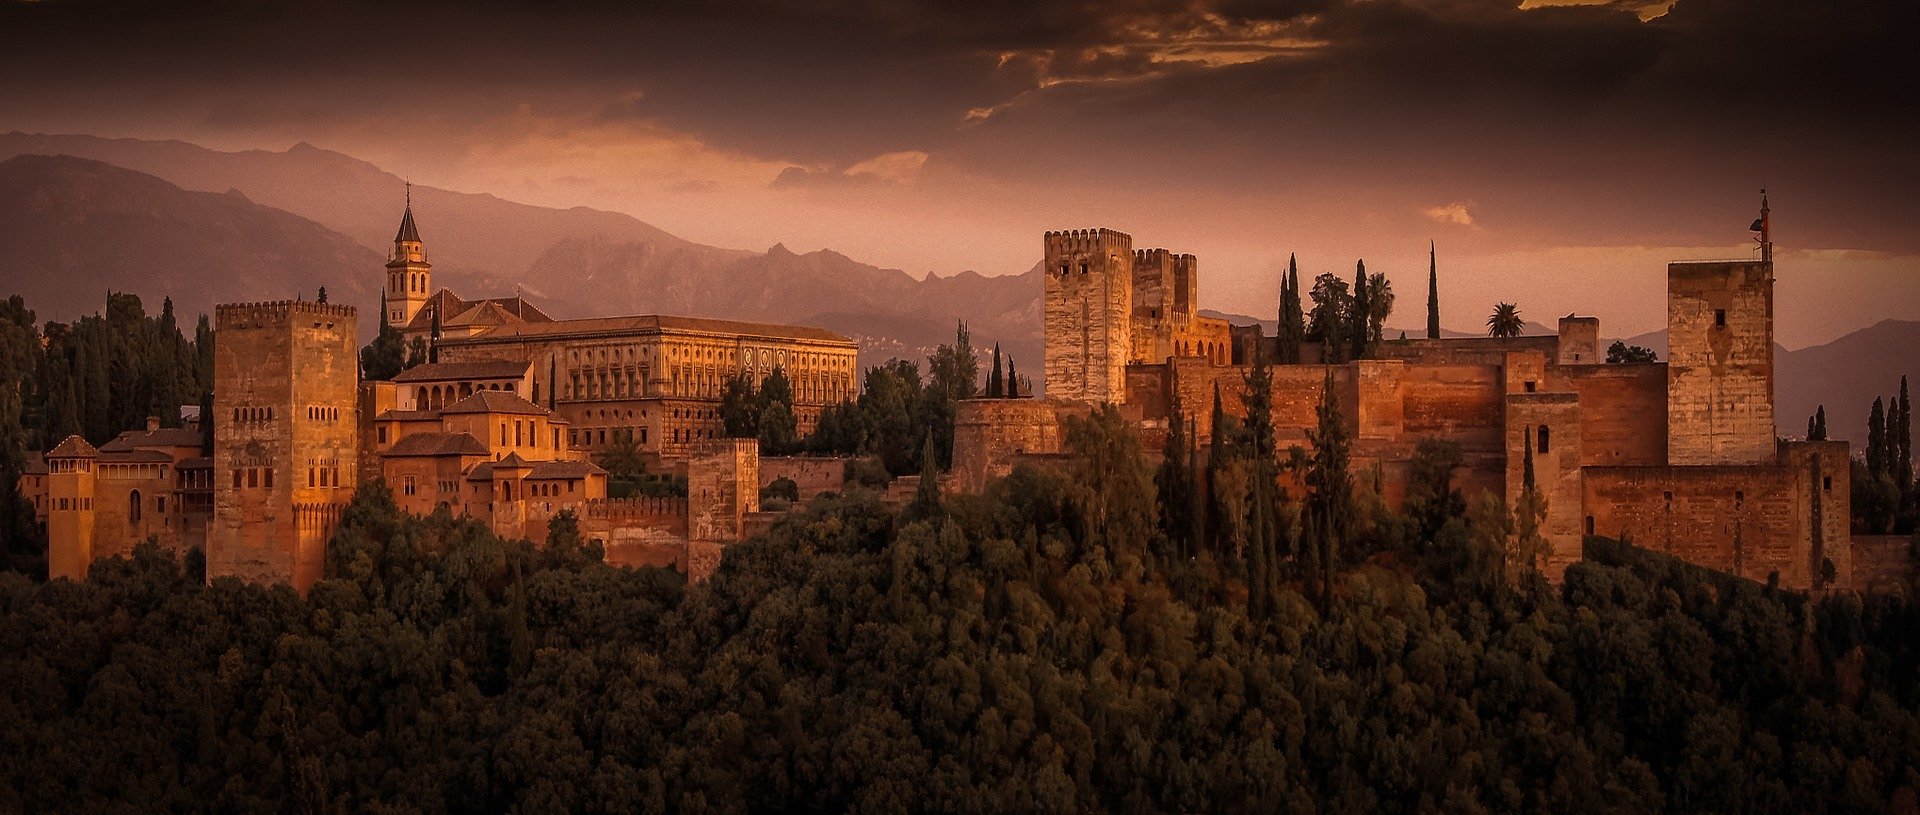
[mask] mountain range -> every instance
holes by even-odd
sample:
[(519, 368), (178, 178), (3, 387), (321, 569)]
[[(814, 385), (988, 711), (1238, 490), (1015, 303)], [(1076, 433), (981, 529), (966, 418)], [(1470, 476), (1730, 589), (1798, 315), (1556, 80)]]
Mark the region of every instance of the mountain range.
[[(401, 178), (357, 158), (302, 143), (284, 151), (220, 152), (182, 142), (12, 133), (0, 135), (0, 273), (43, 319), (65, 319), (99, 310), (107, 289), (140, 293), (151, 305), (171, 295), (184, 322), (221, 301), (309, 296), (325, 285), (332, 301), (374, 304), (406, 185)], [(998, 343), (1037, 379), (1040, 367), (1042, 313), (1040, 267), (994, 277), (970, 271), (918, 279), (900, 270), (880, 268), (829, 250), (797, 254), (778, 244), (760, 253), (687, 241), (625, 214), (585, 208), (553, 209), (415, 184), (410, 192), (438, 285), (471, 297), (521, 292), (557, 317), (634, 313), (674, 313), (819, 325), (856, 338), (866, 365), (893, 357), (922, 359), (966, 320), (977, 348)], [(1815, 406), (1826, 404), (1831, 435), (1860, 443), (1872, 399), (1896, 391), (1901, 374), (1920, 377), (1920, 321), (1888, 320), (1815, 348), (1776, 350), (1778, 423), (1784, 434), (1798, 435)], [(1666, 355), (1664, 331), (1626, 339)], [(1270, 334), (1273, 321), (1205, 311), (1241, 323), (1260, 322)], [(1549, 326), (1529, 322), (1526, 334), (1553, 333)]]

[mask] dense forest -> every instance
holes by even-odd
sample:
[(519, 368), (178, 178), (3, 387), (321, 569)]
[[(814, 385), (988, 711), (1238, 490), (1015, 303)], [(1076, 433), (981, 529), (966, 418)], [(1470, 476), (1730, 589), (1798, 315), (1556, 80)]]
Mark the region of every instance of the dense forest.
[(1861, 811), (1913, 808), (1920, 781), (1920, 610), (1898, 597), (1829, 596), (1816, 602), (1599, 539), (1556, 589), (1524, 565), (1522, 536), (1505, 510), (1454, 493), (1434, 467), (1418, 514), (1387, 513), (1360, 478), (1338, 545), (1313, 540), (1305, 502), (1274, 496), (1275, 523), (1226, 524), (1180, 541), (1172, 525), (1204, 526), (1161, 503), (1180, 481), (1150, 467), (1113, 411), (1076, 422), (1069, 439), (1079, 461), (1060, 470), (1020, 469), (979, 496), (942, 495), (928, 484), (910, 504), (892, 509), (859, 485), (819, 497), (761, 538), (731, 546), (714, 578), (689, 588), (674, 571), (611, 568), (563, 515), (547, 548), (498, 539), (473, 520), (400, 514), (382, 484), (363, 486), (328, 551), (327, 576), (304, 600), (287, 588), (202, 581), (197, 554), (182, 563), (151, 547), (97, 564), (86, 584), (0, 578), (0, 809), (12, 811), (458, 812), (631, 811)]

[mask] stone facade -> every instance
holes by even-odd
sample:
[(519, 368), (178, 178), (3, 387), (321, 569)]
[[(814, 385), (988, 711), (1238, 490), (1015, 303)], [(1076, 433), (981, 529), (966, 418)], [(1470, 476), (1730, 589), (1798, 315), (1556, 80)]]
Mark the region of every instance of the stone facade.
[(1128, 365), (1159, 364), (1173, 358), (1196, 357), (1212, 365), (1229, 365), (1235, 358), (1233, 328), (1226, 320), (1197, 316), (1197, 258), (1163, 249), (1132, 250), (1130, 235), (1105, 229), (1048, 232), (1044, 237), (1045, 299), (1044, 322), (1046, 392), (1049, 397), (1078, 401), (1124, 403), (1134, 391), (1128, 384)]
[(303, 592), (323, 573), (325, 543), (359, 480), (357, 401), (358, 364), (355, 310), (350, 306), (285, 301), (216, 306), (214, 425), (214, 509), (207, 542), (208, 577), (236, 576), (249, 581), (286, 582)]
[(1676, 465), (1760, 464), (1774, 459), (1773, 265), (1770, 261), (1675, 263), (1669, 265), (1668, 329), (1669, 337), (1669, 458)]

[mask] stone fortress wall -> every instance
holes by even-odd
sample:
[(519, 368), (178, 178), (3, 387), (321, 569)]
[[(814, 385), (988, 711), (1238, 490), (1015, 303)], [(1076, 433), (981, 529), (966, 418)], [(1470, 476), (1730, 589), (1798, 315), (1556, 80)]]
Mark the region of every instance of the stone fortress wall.
[[(1422, 438), (1457, 442), (1466, 458), (1453, 481), (1468, 496), (1483, 490), (1513, 501), (1523, 489), (1524, 458), (1532, 452), (1536, 486), (1549, 502), (1544, 532), (1554, 547), (1545, 571), (1555, 580), (1579, 555), (1584, 534), (1609, 535), (1747, 578), (1814, 590), (1851, 584), (1855, 547), (1849, 539), (1848, 447), (1843, 443), (1776, 439), (1773, 414), (1773, 265), (1765, 231), (1760, 261), (1675, 262), (1669, 266), (1669, 361), (1607, 364), (1596, 317), (1563, 317), (1554, 336), (1383, 341), (1372, 358), (1338, 365), (1273, 365), (1272, 415), (1281, 452), (1306, 446), (1324, 390), (1332, 387), (1353, 442), (1355, 480), (1369, 484), (1377, 471), (1383, 499), (1396, 508), (1404, 498), (1409, 462)], [(1241, 351), (1228, 357), (1181, 352), (1180, 332), (1161, 323), (1192, 313), (1195, 276), (1179, 277), (1172, 254), (1134, 250), (1126, 233), (1095, 229), (1045, 233), (1047, 392), (1046, 400), (975, 400), (962, 404), (957, 418), (954, 480), (959, 489), (978, 490), (1019, 462), (1062, 452), (1063, 420), (1102, 402), (1119, 404), (1146, 439), (1159, 439), (1176, 404), (1193, 423), (1205, 450), (1216, 393), (1228, 415), (1245, 417), (1242, 393), (1253, 329), (1229, 328)], [(1123, 323), (1114, 298), (1122, 288), (1135, 305)], [(1117, 338), (1125, 336), (1128, 363), (1115, 370)], [(1136, 274), (1122, 275), (1128, 257)]]

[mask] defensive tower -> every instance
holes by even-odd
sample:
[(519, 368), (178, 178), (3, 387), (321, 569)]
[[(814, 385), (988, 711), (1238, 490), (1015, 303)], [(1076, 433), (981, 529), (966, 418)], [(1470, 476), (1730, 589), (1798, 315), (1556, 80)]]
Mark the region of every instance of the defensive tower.
[(1044, 309), (1045, 373), (1047, 396), (1061, 399), (1119, 403), (1125, 400), (1125, 367), (1132, 357), (1133, 255), (1130, 235), (1105, 228), (1048, 232), (1044, 234), (1045, 305)]
[(1669, 365), (1668, 408), (1669, 458), (1672, 465), (1771, 464), (1775, 459), (1773, 297), (1774, 273), (1767, 206), (1764, 192), (1761, 217), (1752, 227), (1760, 234), (1760, 260), (1679, 262), (1669, 264)]
[(326, 541), (358, 482), (356, 313), (353, 306), (283, 301), (216, 306), (214, 426), (214, 515), (207, 539), (208, 579), (228, 575), (259, 581), (287, 582), (303, 593), (322, 575)]

